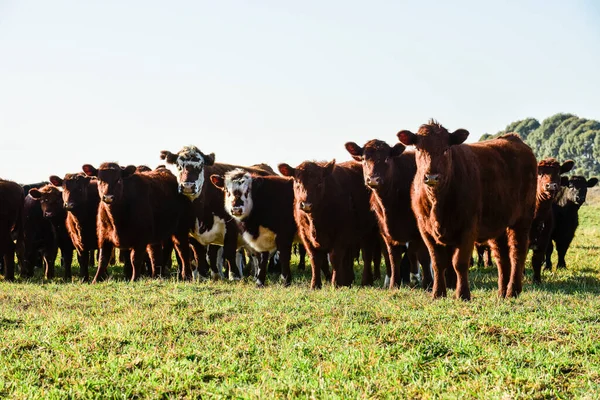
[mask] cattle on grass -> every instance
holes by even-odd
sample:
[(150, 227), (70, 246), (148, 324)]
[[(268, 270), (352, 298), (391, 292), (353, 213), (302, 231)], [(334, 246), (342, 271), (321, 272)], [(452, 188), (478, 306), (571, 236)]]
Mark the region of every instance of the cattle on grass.
[(346, 143), (345, 147), (354, 159), (362, 164), (365, 185), (371, 189), (370, 203), (372, 208), (375, 212), (381, 233), (384, 239), (390, 259), (391, 269), (389, 275), (389, 285), (392, 289), (401, 279), (404, 284), (410, 283), (410, 271), (401, 267), (402, 255), (406, 248), (405, 244), (409, 243), (408, 250), (413, 263), (413, 272), (418, 272), (417, 254), (421, 254), (420, 262), (423, 268), (423, 284), (426, 288), (432, 285), (432, 278), (430, 268), (430, 259), (427, 251), (420, 251), (426, 248), (420, 234), (414, 214), (411, 208), (411, 199), (410, 195), (412, 183), (416, 172), (415, 154), (411, 151), (405, 151), (405, 147), (400, 142), (392, 147), (383, 141), (374, 139), (369, 141), (362, 147), (353, 142)]
[(548, 245), (551, 240), (552, 231), (554, 224), (554, 220), (552, 212), (552, 205), (560, 188), (560, 175), (571, 170), (575, 162), (569, 160), (561, 165), (558, 161), (553, 158), (548, 158), (538, 162), (537, 175), (536, 203), (535, 212), (530, 233), (529, 247), (533, 252), (532, 257), (533, 283), (541, 283), (541, 271)]
[[(204, 247), (210, 244), (215, 244), (223, 246), (223, 257), (227, 265), (229, 279), (236, 279), (241, 277), (242, 273), (241, 269), (236, 268), (236, 250), (239, 244), (237, 223), (228, 215), (224, 207), (224, 195), (222, 191), (207, 181), (211, 175), (223, 175), (227, 172), (237, 168), (241, 168), (247, 171), (264, 176), (271, 174), (263, 169), (226, 164), (215, 163), (215, 153), (205, 154), (195, 146), (186, 146), (178, 152), (174, 153), (165, 150), (161, 151), (160, 158), (166, 161), (167, 165), (174, 167), (180, 193), (186, 196), (192, 205), (192, 227), (190, 234)], [(214, 279), (220, 276), (217, 266), (211, 263), (211, 274)], [(205, 257), (206, 249), (197, 248), (205, 253), (198, 254), (199, 258)]]
[[(100, 204), (98, 208), (97, 223), (98, 244), (100, 251), (99, 263), (94, 282), (105, 279), (111, 251), (113, 247), (131, 250), (132, 281), (137, 278), (142, 270), (147, 250), (152, 250), (151, 245), (160, 244), (169, 239), (173, 240), (176, 249), (183, 263), (182, 279), (191, 279), (188, 233), (190, 217), (187, 199), (178, 193), (177, 181), (174, 175), (164, 168), (147, 172), (136, 173), (136, 166), (122, 168), (116, 163), (106, 162), (97, 169), (87, 163), (82, 168), (86, 175), (96, 177)], [(153, 277), (157, 271), (157, 265), (152, 265)], [(154, 260), (161, 260), (163, 255), (155, 255)]]
[(20, 246), (23, 240), (22, 233), (22, 218), (24, 202), (24, 195), (22, 187), (14, 182), (0, 179), (0, 215), (0, 257), (3, 261), (3, 274), (6, 280), (11, 281), (14, 279), (14, 261), (16, 246), (13, 240), (13, 235), (17, 237), (17, 245)]
[(328, 271), (328, 255), (333, 268), (332, 283), (337, 286), (350, 286), (354, 280), (353, 266), (353, 255), (359, 248), (363, 250), (363, 258), (364, 264), (362, 284), (372, 284), (371, 263), (373, 256), (373, 235), (378, 236), (377, 222), (369, 204), (370, 193), (363, 183), (361, 163), (352, 161), (336, 164), (334, 160), (330, 162), (315, 162), (307, 161), (294, 168), (286, 164), (279, 164), (278, 169), (285, 176), (292, 177), (294, 182), (294, 215), (300, 237), (309, 255), (312, 268), (311, 288), (321, 288), (321, 271)]
[[(598, 183), (598, 179), (594, 177), (589, 179), (582, 176), (572, 176), (569, 178), (563, 177), (562, 187), (552, 207), (552, 211), (554, 219), (554, 227), (551, 237), (556, 247), (558, 258), (557, 268), (566, 268), (565, 256), (573, 239), (579, 223), (578, 216), (578, 212), (580, 208), (586, 200), (588, 188), (594, 187)], [(547, 248), (546, 254), (545, 269), (552, 269), (551, 257), (554, 247), (551, 241)]]
[(473, 251), (474, 243), (489, 240), (498, 268), (498, 294), (502, 297), (517, 297), (522, 290), (523, 269), (528, 247), (528, 239), (535, 208), (537, 162), (531, 149), (515, 134), (508, 134), (492, 140), (471, 144), (463, 144), (469, 134), (465, 129), (459, 129), (451, 133), (434, 120), (420, 127), (416, 134), (406, 130), (401, 131), (396, 135), (404, 145), (415, 145), (417, 171), (413, 184), (412, 207), (417, 219), (419, 229), (431, 255), (434, 274), (433, 297), (446, 296), (445, 270), (454, 267), (457, 275), (456, 298), (468, 300), (471, 296), (468, 279), (469, 262)]
[(50, 220), (44, 217), (41, 204), (29, 194), (24, 198), (23, 215), (23, 244), (19, 249), (18, 255), (21, 272), (21, 276), (30, 278), (34, 276), (35, 268), (41, 260), (44, 270), (44, 275), (46, 279), (52, 278), (54, 273), (54, 266), (58, 251), (58, 247), (55, 234), (54, 229)]
[(89, 267), (94, 265), (94, 251), (98, 249), (97, 225), (96, 220), (100, 198), (98, 194), (97, 180), (82, 173), (68, 173), (62, 178), (55, 175), (50, 176), (49, 180), (53, 185), (62, 189), (62, 196), (63, 206), (67, 213), (66, 222), (66, 226), (68, 233), (77, 253), (77, 258), (79, 265), (79, 276), (82, 282), (89, 282)]
[(263, 255), (256, 276), (256, 284), (260, 286), (265, 285), (268, 257), (265, 261), (264, 256), (269, 256), (278, 250), (282, 277), (286, 286), (291, 283), (290, 260), (294, 239), (297, 235), (297, 229), (294, 217), (294, 191), (292, 179), (276, 176), (261, 176), (253, 175), (242, 169), (237, 169), (227, 172), (224, 176), (211, 174), (210, 181), (218, 188), (224, 191), (225, 209), (234, 219), (237, 223), (239, 231), (246, 243), (255, 251)]
[[(56, 187), (51, 184), (49, 184), (39, 189), (35, 188), (30, 189), (29, 194), (32, 198), (39, 201), (43, 217), (50, 221), (52, 226), (56, 243), (61, 252), (64, 279), (70, 282), (72, 274), (71, 270), (74, 247), (66, 225), (67, 216), (67, 212), (63, 206), (63, 196), (61, 191)], [(46, 280), (54, 277), (54, 264), (47, 266), (45, 273)]]

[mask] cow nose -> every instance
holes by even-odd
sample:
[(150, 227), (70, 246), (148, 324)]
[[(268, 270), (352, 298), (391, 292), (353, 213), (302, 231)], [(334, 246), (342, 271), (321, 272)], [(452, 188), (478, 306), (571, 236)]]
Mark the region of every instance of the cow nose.
[(424, 178), (424, 183), (430, 186), (434, 186), (438, 183), (439, 179), (439, 174), (426, 174)]
[(558, 185), (555, 183), (548, 183), (545, 185), (545, 189), (548, 191), (556, 191), (558, 189)]
[(382, 184), (382, 180), (381, 177), (377, 176), (369, 176), (371, 177), (367, 177), (366, 181), (367, 185), (374, 188), (379, 186)]
[(46, 211), (45, 213), (44, 211), (44, 216), (47, 218), (51, 218), (53, 215), (53, 213), (51, 212)]
[(113, 202), (114, 198), (114, 195), (104, 195), (102, 199), (105, 203), (109, 204)]
[(303, 211), (307, 213), (310, 213), (312, 210), (312, 203), (308, 202), (301, 202), (300, 206)]
[(232, 215), (237, 216), (239, 216), (243, 214), (243, 208), (240, 206), (236, 206), (232, 207)]
[(67, 202), (65, 202), (63, 206), (64, 208), (64, 209), (68, 210), (72, 210), (74, 207), (73, 203)]
[(195, 182), (182, 182), (180, 185), (180, 192), (185, 193), (190, 193), (194, 191), (195, 187)]

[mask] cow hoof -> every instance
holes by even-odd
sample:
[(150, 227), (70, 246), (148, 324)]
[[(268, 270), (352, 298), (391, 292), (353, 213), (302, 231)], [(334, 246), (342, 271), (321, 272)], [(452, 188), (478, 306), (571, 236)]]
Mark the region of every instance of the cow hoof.
[(199, 281), (200, 279), (200, 274), (197, 270), (193, 270), (192, 273), (192, 277), (193, 281)]
[(229, 276), (228, 277), (229, 281), (239, 281), (240, 279), (240, 277), (234, 275), (233, 272), (229, 272)]
[(221, 275), (217, 272), (211, 271), (210, 278), (211, 276), (211, 280), (216, 281), (220, 280), (221, 279)]
[(413, 286), (419, 286), (421, 282), (421, 276), (418, 274), (410, 273), (410, 285)]
[(257, 289), (258, 288), (263, 288), (265, 287), (264, 283), (257, 279), (256, 282)]

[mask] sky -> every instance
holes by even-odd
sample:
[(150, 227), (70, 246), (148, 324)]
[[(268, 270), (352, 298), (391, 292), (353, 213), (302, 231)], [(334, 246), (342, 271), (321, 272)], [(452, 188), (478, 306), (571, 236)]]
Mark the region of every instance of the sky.
[(362, 144), (375, 137), (396, 144), (396, 132), (402, 129), (414, 130), (433, 117), (451, 130), (464, 127), (470, 131), (469, 141), (476, 141), (481, 134), (497, 132), (513, 121), (533, 116), (540, 120), (562, 111), (600, 120), (600, 3), (594, 0), (548, 1), (341, 1), (337, 0), (269, 1), (160, 1), (0, 0), (0, 177), (24, 183), (47, 179), (48, 175), (80, 171), (81, 165), (114, 161), (124, 164), (158, 165), (160, 150), (176, 151), (192, 143), (206, 153), (215, 152), (217, 161), (243, 165), (265, 162), (275, 167), (283, 161), (294, 166), (305, 160), (349, 160), (343, 144), (350, 140)]

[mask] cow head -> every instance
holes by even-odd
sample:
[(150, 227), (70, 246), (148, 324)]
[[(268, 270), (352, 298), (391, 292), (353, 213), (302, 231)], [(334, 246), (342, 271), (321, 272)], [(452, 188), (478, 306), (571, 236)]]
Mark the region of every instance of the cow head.
[(210, 179), (213, 185), (224, 191), (225, 197), (225, 209), (231, 216), (238, 220), (242, 220), (250, 215), (253, 205), (251, 189), (252, 191), (253, 178), (248, 172), (242, 169), (236, 169), (226, 173), (225, 176), (211, 175)]
[(349, 142), (345, 144), (346, 149), (356, 161), (362, 162), (365, 184), (373, 189), (377, 189), (385, 184), (384, 180), (389, 171), (393, 169), (392, 159), (402, 154), (405, 150), (405, 146), (398, 142), (393, 148), (383, 141), (374, 139), (369, 141), (362, 147), (353, 142)]
[(195, 146), (186, 146), (176, 154), (165, 150), (161, 151), (160, 158), (165, 161), (168, 165), (173, 166), (176, 170), (175, 174), (177, 178), (179, 187), (179, 192), (183, 194), (192, 200), (194, 200), (200, 196), (204, 183), (204, 167), (214, 165), (215, 155), (212, 153), (207, 155), (203, 153)]
[(564, 204), (569, 201), (574, 203), (578, 206), (583, 205), (586, 199), (587, 193), (588, 188), (593, 187), (598, 183), (598, 178), (591, 178), (588, 180), (582, 176), (573, 176), (569, 178), (565, 188), (563, 189), (561, 199), (558, 200), (559, 204)]
[(110, 162), (101, 164), (97, 170), (91, 165), (87, 164), (82, 167), (83, 171), (89, 176), (93, 176), (97, 177), (97, 183), (99, 196), (102, 202), (109, 204), (117, 203), (122, 199), (123, 191), (123, 179), (133, 175), (136, 171), (136, 167), (132, 165), (126, 167), (122, 167), (115, 163)]
[(548, 158), (539, 162), (537, 168), (537, 188), (536, 192), (539, 200), (554, 199), (556, 196), (560, 188), (561, 178), (560, 176), (561, 172), (561, 165), (555, 158)]
[(308, 161), (301, 163), (298, 167), (293, 168), (287, 164), (279, 164), (278, 168), (282, 175), (292, 177), (294, 182), (294, 194), (296, 206), (306, 213), (311, 213), (318, 209), (323, 202), (329, 178), (335, 167), (335, 159), (330, 162), (312, 162)]
[(464, 129), (459, 129), (451, 133), (439, 123), (431, 119), (429, 123), (422, 125), (416, 134), (406, 130), (400, 131), (397, 135), (400, 142), (407, 146), (414, 145), (416, 149), (417, 176), (414, 179), (422, 179), (424, 183), (430, 187), (435, 187), (441, 182), (445, 181), (446, 177), (450, 174), (452, 166), (452, 154), (451, 147), (463, 143), (469, 135), (468, 131)]
[(62, 189), (62, 194), (63, 208), (69, 211), (71, 211), (86, 203), (88, 196), (88, 188), (92, 178), (82, 173), (78, 173), (74, 174), (66, 174), (63, 180), (57, 176), (53, 175), (49, 178), (51, 184)]
[(61, 191), (56, 187), (52, 185), (47, 185), (39, 189), (35, 188), (29, 189), (29, 195), (33, 198), (40, 201), (42, 211), (44, 218), (52, 218), (62, 214), (64, 216), (62, 197)]

